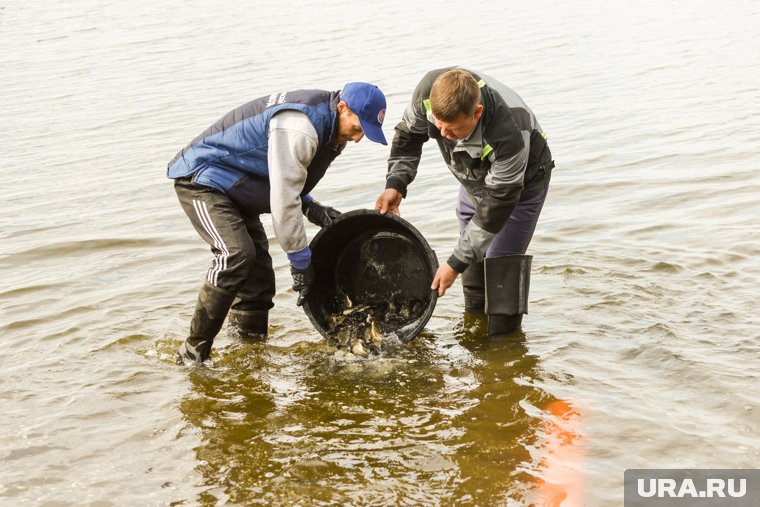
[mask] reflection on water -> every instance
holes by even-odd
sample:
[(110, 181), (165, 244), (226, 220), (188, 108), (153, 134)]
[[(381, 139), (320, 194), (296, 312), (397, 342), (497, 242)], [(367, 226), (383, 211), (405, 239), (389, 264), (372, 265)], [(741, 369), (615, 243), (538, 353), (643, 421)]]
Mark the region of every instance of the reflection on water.
[(456, 461), (461, 471), (461, 483), (457, 485), (456, 498), (463, 502), (471, 502), (477, 505), (502, 505), (507, 498), (521, 498), (531, 481), (531, 477), (524, 470), (533, 468), (529, 450), (536, 445), (536, 430), (541, 422), (539, 408), (549, 396), (534, 386), (539, 376), (538, 358), (527, 351), (523, 332), (518, 330), (508, 335), (489, 338), (485, 337), (487, 322), (483, 316), (466, 314), (456, 335), (457, 339), (472, 355), (475, 361), (472, 372), (479, 380), (467, 396), (478, 403), (456, 418), (455, 423), (465, 431), (460, 439), (463, 445), (457, 452)]
[(220, 353), (215, 366), (192, 369), (188, 376), (192, 389), (179, 406), (187, 422), (202, 432), (201, 445), (195, 449), (205, 489), (197, 500), (204, 506), (226, 503), (261, 504), (311, 502), (318, 505), (351, 504), (378, 505), (434, 505), (451, 502), (461, 505), (494, 505), (525, 499), (542, 473), (542, 450), (546, 421), (542, 408), (556, 400), (535, 386), (541, 380), (538, 358), (528, 352), (522, 331), (499, 337), (485, 338), (485, 318), (467, 313), (449, 336), (421, 335), (407, 347), (376, 359), (365, 360), (335, 352), (321, 344), (296, 344), (282, 348), (269, 343), (234, 342)]
[(535, 490), (530, 496), (535, 504), (542, 506), (558, 506), (572, 507), (584, 505), (584, 481), (581, 471), (585, 463), (578, 430), (580, 415), (566, 400), (555, 400), (546, 407), (548, 415), (543, 423), (542, 435), (543, 439), (542, 452), (543, 456), (540, 462)]

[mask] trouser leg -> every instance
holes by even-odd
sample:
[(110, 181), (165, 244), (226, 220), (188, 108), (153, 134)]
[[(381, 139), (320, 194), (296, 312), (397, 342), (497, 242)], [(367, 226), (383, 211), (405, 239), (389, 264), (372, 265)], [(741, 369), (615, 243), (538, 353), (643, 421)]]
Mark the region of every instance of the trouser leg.
[(211, 189), (191, 183), (188, 178), (175, 181), (175, 190), (183, 209), (201, 238), (209, 244), (214, 257), (199, 295), (198, 304), (191, 323), (191, 330), (187, 340), (180, 350), (180, 354), (189, 360), (202, 361), (208, 358), (214, 338), (219, 331), (238, 291), (246, 281), (256, 258), (256, 248), (247, 228), (246, 223), (234, 203), (224, 194)]
[(497, 257), (512, 253), (525, 254), (531, 241), (547, 195), (547, 190), (535, 197), (518, 203), (505, 225), (494, 238), (486, 253), (486, 257)]
[[(495, 257), (513, 253), (525, 254), (532, 238), (547, 195), (547, 190), (535, 197), (518, 203), (503, 228), (497, 233), (487, 251), (485, 257)], [(458, 202), (456, 212), (459, 224), (460, 234), (475, 214), (475, 208), (465, 190), (460, 186)]]
[(254, 310), (269, 310), (274, 306), (273, 301), (275, 294), (275, 277), (272, 264), (272, 259), (269, 253), (268, 238), (259, 217), (246, 217), (246, 229), (251, 240), (255, 251), (255, 258), (252, 263), (247, 277), (237, 292), (238, 298), (232, 306), (233, 310), (247, 311)]
[(224, 194), (213, 189), (193, 184), (187, 178), (175, 181), (175, 190), (181, 205), (199, 236), (210, 246), (214, 259), (206, 274), (206, 281), (212, 285), (236, 294), (247, 279), (256, 258), (256, 247), (248, 231), (246, 221), (234, 203)]
[(237, 299), (232, 306), (229, 315), (229, 321), (241, 338), (263, 338), (268, 332), (268, 311), (274, 306), (273, 301), (276, 289), (275, 284), (275, 277), (269, 252), (268, 238), (258, 215), (246, 218), (247, 229), (255, 247), (256, 256), (248, 277), (237, 293)]
[[(498, 257), (510, 254), (525, 254), (532, 238), (548, 191), (544, 192), (535, 197), (518, 203), (504, 226), (494, 238), (486, 253), (485, 258)], [(465, 303), (465, 310), (471, 312), (484, 312), (485, 294), (485, 277), (482, 262), (471, 265), (462, 275), (462, 280)], [(495, 315), (489, 315), (489, 334), (499, 334), (515, 329), (521, 325), (522, 314), (510, 315)], [(459, 199), (456, 211), (461, 233), (475, 214), (475, 208), (464, 189), (460, 187)]]

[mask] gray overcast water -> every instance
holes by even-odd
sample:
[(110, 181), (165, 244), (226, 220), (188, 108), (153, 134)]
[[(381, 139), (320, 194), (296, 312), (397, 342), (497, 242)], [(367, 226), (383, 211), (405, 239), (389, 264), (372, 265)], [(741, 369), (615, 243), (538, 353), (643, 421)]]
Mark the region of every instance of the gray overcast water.
[[(4, 2), (0, 7), (0, 116), (3, 142), (0, 157), (0, 505), (518, 505), (622, 506), (625, 468), (751, 468), (760, 466), (760, 177), (756, 168), (760, 136), (758, 33), (760, 5), (754, 1), (522, 2), (307, 2), (302, 3), (77, 1)], [(172, 355), (185, 336), (198, 290), (212, 257), (181, 210), (165, 173), (166, 163), (195, 136), (233, 107), (270, 92), (299, 88), (339, 89), (348, 80), (378, 83), (388, 97), (385, 134), (390, 138), (414, 87), (426, 70), (449, 65), (464, 65), (501, 79), (524, 97), (546, 130), (557, 165), (547, 202), (529, 251), (533, 256), (530, 308), (521, 332), (491, 340), (483, 338), (483, 321), (463, 317), (460, 282), (441, 299), (425, 331), (406, 348), (372, 361), (336, 356), (295, 305), (287, 263), (266, 216), (279, 288), (267, 343), (242, 343), (223, 330), (215, 344), (214, 366), (194, 369), (174, 366)], [(445, 262), (458, 236), (454, 210), (457, 187), (432, 143), (427, 143), (419, 173), (401, 209)], [(319, 200), (343, 210), (371, 207), (383, 186), (388, 148), (365, 141), (348, 147), (313, 193)]]

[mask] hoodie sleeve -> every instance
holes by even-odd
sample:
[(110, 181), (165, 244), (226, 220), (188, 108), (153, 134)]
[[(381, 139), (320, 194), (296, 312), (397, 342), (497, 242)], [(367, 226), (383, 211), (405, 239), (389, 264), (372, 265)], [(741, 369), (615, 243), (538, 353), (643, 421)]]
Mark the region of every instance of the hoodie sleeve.
[(270, 186), (270, 202), (274, 232), (278, 242), (296, 269), (306, 267), (310, 258), (301, 208), (301, 200), (300, 196), (307, 178), (307, 168), (316, 154), (318, 143), (318, 137), (315, 129), (305, 114), (299, 111), (288, 110), (277, 114), (270, 120), (268, 159)]

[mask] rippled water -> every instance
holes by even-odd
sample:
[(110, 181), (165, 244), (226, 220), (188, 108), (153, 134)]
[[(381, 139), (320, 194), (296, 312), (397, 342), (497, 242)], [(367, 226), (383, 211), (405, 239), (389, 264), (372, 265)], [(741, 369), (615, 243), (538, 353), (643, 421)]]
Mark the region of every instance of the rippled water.
[[(473, 6), (446, 1), (427, 4), (310, 2), (297, 5), (236, 3), (71, 1), (0, 5), (0, 107), (4, 143), (0, 157), (3, 197), (0, 207), (0, 503), (11, 505), (526, 505), (621, 505), (625, 468), (753, 468), (760, 462), (760, 290), (760, 196), (756, 154), (760, 141), (757, 42), (760, 9), (755, 2), (535, 2), (515, 6), (493, 0)], [(534, 242), (530, 308), (521, 332), (496, 339), (484, 339), (484, 322), (464, 318), (459, 285), (440, 300), (426, 331), (407, 348), (373, 361), (334, 355), (295, 304), (284, 254), (273, 245), (279, 291), (266, 344), (243, 343), (221, 332), (212, 368), (176, 368), (170, 358), (184, 337), (209, 256), (178, 205), (164, 167), (176, 151), (230, 108), (274, 90), (304, 87), (335, 89), (351, 79), (377, 82), (389, 97), (386, 132), (389, 137), (417, 80), (431, 67), (464, 64), (500, 78), (524, 95), (547, 131), (558, 166)], [(431, 144), (402, 211), (445, 260), (458, 235), (453, 213), (456, 187)], [(319, 199), (343, 210), (370, 207), (382, 187), (387, 149), (364, 142), (348, 148), (314, 192)]]

